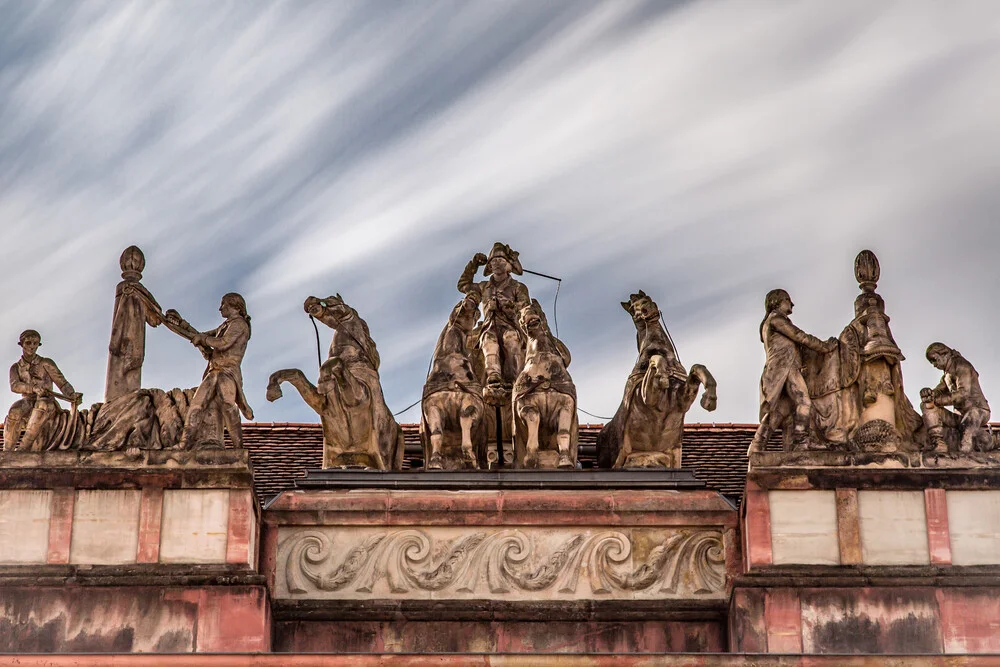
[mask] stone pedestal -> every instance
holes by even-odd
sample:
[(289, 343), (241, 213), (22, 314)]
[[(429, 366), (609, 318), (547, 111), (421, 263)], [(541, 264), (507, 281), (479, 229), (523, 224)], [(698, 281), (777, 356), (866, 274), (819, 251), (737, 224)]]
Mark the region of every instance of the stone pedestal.
[(257, 572), (257, 541), (260, 511), (251, 487), (252, 475), (245, 450), (220, 449), (191, 452), (145, 451), (133, 457), (122, 452), (0, 452), (0, 644), (25, 652), (122, 652), (267, 651), (270, 646), (268, 597), (263, 578)]
[(992, 454), (846, 453), (809, 452), (793, 453), (766, 452), (752, 455), (741, 522), (744, 552), (743, 574), (736, 580), (730, 612), (730, 650), (734, 652), (804, 653), (939, 654), (1000, 652), (1000, 468), (1000, 459)]
[(680, 471), (450, 471), (393, 473), (330, 471), (310, 472), (296, 490), (282, 493), (266, 509), (261, 562), (274, 596), (275, 652), (398, 652), (529, 653), (586, 652), (607, 653), (724, 651), (728, 584), (738, 565), (736, 509), (718, 494), (707, 490), (688, 473)]

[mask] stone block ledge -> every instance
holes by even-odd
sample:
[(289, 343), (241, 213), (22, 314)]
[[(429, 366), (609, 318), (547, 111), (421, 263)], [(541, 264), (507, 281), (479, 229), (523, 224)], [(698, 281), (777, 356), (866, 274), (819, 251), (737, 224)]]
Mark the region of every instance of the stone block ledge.
[(533, 622), (564, 621), (586, 622), (595, 621), (624, 622), (725, 620), (729, 602), (725, 599), (701, 600), (646, 600), (642, 601), (602, 600), (551, 601), (547, 600), (520, 602), (489, 600), (338, 600), (334, 601), (304, 600), (295, 601), (277, 600), (271, 605), (274, 621), (378, 621), (382, 620), (429, 621), (512, 621)]
[(1000, 566), (994, 565), (972, 566), (926, 566), (812, 565), (783, 565), (757, 566), (750, 572), (736, 576), (733, 582), (733, 588), (760, 588), (783, 587), (822, 588), (912, 587), (971, 587), (983, 589), (993, 589), (1000, 597)]
[(249, 488), (252, 483), (252, 468), (246, 449), (206, 449), (192, 450), (141, 450), (137, 453), (71, 450), (36, 452), (6, 451), (0, 453), (0, 488), (138, 488), (142, 486), (158, 486), (164, 488)]

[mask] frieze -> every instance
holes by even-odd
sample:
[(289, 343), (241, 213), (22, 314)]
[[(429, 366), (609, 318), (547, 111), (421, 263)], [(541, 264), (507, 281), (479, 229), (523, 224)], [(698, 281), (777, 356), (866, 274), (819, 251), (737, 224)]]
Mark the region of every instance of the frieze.
[(725, 595), (725, 557), (721, 531), (700, 529), (555, 529), (530, 527), (474, 530), (448, 527), (390, 529), (324, 527), (280, 530), (276, 597), (286, 599), (438, 599), (461, 598), (490, 599), (645, 599), (720, 598)]

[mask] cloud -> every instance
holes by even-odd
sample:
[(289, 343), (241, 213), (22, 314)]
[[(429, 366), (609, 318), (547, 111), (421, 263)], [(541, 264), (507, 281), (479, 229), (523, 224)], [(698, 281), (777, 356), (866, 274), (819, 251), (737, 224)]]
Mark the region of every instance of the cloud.
[[(435, 338), (459, 295), (454, 284), (468, 258), (500, 239), (520, 250), (525, 267), (562, 278), (558, 304), (560, 334), (570, 347), (581, 408), (605, 416), (614, 412), (635, 353), (632, 325), (617, 303), (640, 287), (657, 299), (686, 364), (705, 363), (719, 380), (719, 411), (692, 410), (691, 420), (754, 421), (763, 353), (757, 334), (764, 292), (779, 285), (793, 292), (798, 325), (825, 338), (848, 322), (857, 290), (850, 267), (858, 249), (872, 247), (883, 262), (882, 292), (897, 340), (907, 355), (904, 372), (911, 399), (938, 375), (922, 358), (926, 343), (939, 339), (960, 349), (981, 370), (985, 394), (1000, 396), (1000, 358), (992, 339), (997, 320), (989, 307), (999, 278), (996, 174), (1000, 165), (1000, 89), (989, 84), (1000, 70), (1000, 11), (990, 3), (747, 3), (733, 2), (576, 2), (361, 4), (347, 2), (197, 5), (89, 3), (68, 10), (60, 3), (4, 3), (0, 51), (0, 259), (4, 272), (0, 349), (14, 362), (18, 331), (38, 327), (52, 356), (89, 401), (101, 399), (118, 255), (133, 242), (147, 253), (144, 281), (161, 302), (205, 329), (218, 325), (218, 298), (230, 290), (245, 294), (255, 327), (244, 366), (248, 395), (260, 420), (314, 421), (312, 412), (293, 396), (267, 405), (262, 392), (270, 371), (290, 365), (315, 374), (315, 334), (300, 307), (305, 296), (339, 292), (366, 317), (383, 357), (382, 379), (389, 405), (398, 410), (418, 398)], [(188, 343), (158, 329), (150, 333), (144, 379), (149, 386), (195, 385), (204, 362)], [(555, 283), (530, 276), (528, 286), (550, 311)]]

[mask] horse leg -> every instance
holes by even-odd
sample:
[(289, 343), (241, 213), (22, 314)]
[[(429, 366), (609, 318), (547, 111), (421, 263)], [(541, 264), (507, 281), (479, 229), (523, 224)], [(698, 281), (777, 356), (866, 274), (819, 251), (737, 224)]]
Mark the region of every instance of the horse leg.
[(523, 467), (528, 468), (538, 467), (539, 431), (540, 417), (538, 407), (532, 402), (530, 403), (523, 403), (518, 406), (518, 414), (525, 423), (527, 427), (527, 432), (526, 449), (523, 461)]
[(558, 462), (558, 468), (573, 468), (575, 464), (570, 455), (571, 431), (573, 412), (573, 401), (567, 397), (566, 398), (560, 397), (558, 408), (557, 424), (558, 428), (557, 434)]
[(477, 414), (476, 406), (471, 396), (465, 395), (462, 400), (460, 408), (460, 414), (459, 418), (461, 430), (461, 443), (463, 460), (467, 466), (476, 469), (480, 468), (473, 448), (472, 437), (472, 427), (477, 418)]
[(432, 400), (427, 404), (426, 414), (430, 445), (430, 454), (428, 460), (425, 465), (426, 468), (432, 470), (439, 470), (443, 468), (443, 464), (441, 450), (443, 439), (443, 418), (440, 407)]

